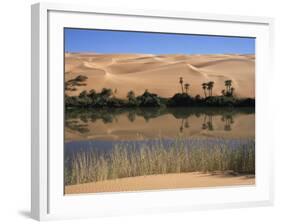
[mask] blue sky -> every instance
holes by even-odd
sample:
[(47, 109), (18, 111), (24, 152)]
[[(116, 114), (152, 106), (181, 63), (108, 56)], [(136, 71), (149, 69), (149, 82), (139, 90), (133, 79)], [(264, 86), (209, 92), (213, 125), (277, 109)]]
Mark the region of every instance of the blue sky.
[(218, 54), (223, 53), (246, 54), (255, 54), (255, 38), (214, 36), (202, 35), (176, 34), (137, 32), (119, 31), (97, 30), (83, 29), (65, 28), (64, 35), (65, 33), (65, 52), (85, 52), (108, 53), (136, 53), (159, 54)]

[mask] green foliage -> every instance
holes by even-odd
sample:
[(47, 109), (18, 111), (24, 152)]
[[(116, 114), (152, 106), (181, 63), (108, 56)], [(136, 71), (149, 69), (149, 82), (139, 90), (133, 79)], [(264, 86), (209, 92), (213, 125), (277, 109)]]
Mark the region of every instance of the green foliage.
[[(255, 99), (249, 98), (238, 98), (234, 97), (234, 90), (231, 80), (226, 80), (225, 83), (226, 89), (222, 91), (222, 96), (212, 96), (212, 90), (214, 86), (214, 82), (212, 81), (201, 84), (204, 91), (205, 98), (201, 98), (199, 94), (193, 97), (188, 94), (190, 84), (186, 83), (183, 86), (183, 79), (181, 76), (179, 82), (181, 86), (182, 93), (176, 93), (172, 98), (166, 98), (160, 97), (154, 93), (150, 93), (147, 89), (141, 96), (136, 96), (132, 90), (127, 93), (127, 99), (120, 99), (116, 97), (117, 89), (114, 90), (114, 95), (112, 89), (108, 88), (104, 88), (98, 93), (93, 89), (88, 92), (84, 90), (77, 96), (71, 96), (65, 95), (65, 106), (68, 107), (94, 107), (92, 108), (107, 107), (117, 108), (124, 107), (185, 107), (194, 106), (198, 107), (202, 106), (223, 107), (255, 107)], [(67, 91), (72, 91), (76, 90), (76, 87), (85, 85), (84, 81), (88, 78), (84, 76), (77, 76), (77, 77), (66, 82), (65, 86)]]
[(96, 91), (93, 89), (89, 91), (88, 97), (92, 98), (90, 99), (95, 99), (97, 95)]
[(86, 90), (82, 91), (79, 95), (79, 98), (83, 98), (88, 96), (88, 92)]
[(186, 93), (181, 93), (183, 94), (178, 93), (176, 94), (172, 97), (172, 98), (168, 100), (167, 105), (168, 106), (172, 106), (170, 107), (177, 106), (182, 107), (186, 106), (190, 106), (194, 104), (194, 99)]
[(65, 91), (75, 91), (78, 89), (75, 87), (82, 86), (86, 86), (85, 80), (86, 81), (88, 78), (87, 77), (82, 75), (78, 75), (76, 78), (72, 79), (69, 80), (65, 82)]
[(106, 99), (108, 99), (112, 94), (113, 93), (111, 89), (109, 88), (103, 88), (101, 92), (100, 91), (100, 96)]
[(248, 107), (246, 106), (255, 107), (255, 99), (250, 98), (246, 98), (244, 99), (240, 99), (236, 101), (236, 106), (243, 107)]
[(122, 99), (119, 99), (114, 97), (109, 99), (108, 99), (106, 103), (108, 107), (113, 107), (117, 108), (126, 106), (126, 101)]
[(142, 95), (137, 97), (137, 99), (139, 106), (144, 107), (159, 107), (161, 106), (161, 102), (159, 97), (155, 94), (147, 92), (149, 91), (147, 90), (145, 90), (145, 91)]
[(221, 96), (218, 96), (214, 97), (207, 97), (204, 102), (205, 105), (208, 106), (217, 106), (215, 107), (224, 106), (235, 106), (236, 102), (236, 101), (237, 100), (232, 97)]
[(132, 90), (128, 92), (127, 97), (128, 101), (127, 106), (130, 107), (134, 107), (139, 106), (139, 103), (136, 97), (134, 92)]
[(207, 89), (209, 92), (209, 96), (212, 96), (212, 91), (214, 86), (214, 82), (212, 81), (211, 81), (207, 83)]

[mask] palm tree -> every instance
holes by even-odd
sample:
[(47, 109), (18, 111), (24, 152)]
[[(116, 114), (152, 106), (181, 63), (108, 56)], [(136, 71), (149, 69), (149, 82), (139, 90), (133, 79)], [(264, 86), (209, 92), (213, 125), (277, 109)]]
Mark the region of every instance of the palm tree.
[(226, 89), (225, 91), (227, 94), (228, 90), (228, 80), (226, 80), (224, 81)]
[(231, 92), (232, 80), (228, 80), (229, 85), (229, 89)]
[(112, 89), (108, 88), (103, 88), (101, 92), (100, 91), (100, 95), (104, 97), (105, 98), (109, 98), (112, 94)]
[(207, 83), (202, 83), (202, 87), (204, 91), (205, 99), (207, 95), (206, 94)]
[(231, 90), (232, 80), (225, 80), (226, 92), (227, 95), (231, 93)]
[(184, 86), (186, 93), (187, 95), (188, 93), (188, 92), (190, 84), (186, 83), (185, 82)]
[(182, 93), (184, 93), (183, 84), (183, 78), (181, 76), (179, 79), (180, 86), (181, 84)]
[(233, 97), (233, 95), (235, 88), (233, 86), (230, 90), (231, 97), (232, 95)]
[(93, 89), (92, 88), (89, 92), (88, 96), (91, 98), (95, 98), (97, 94), (95, 90)]
[(209, 96), (212, 96), (212, 91), (214, 84), (214, 83), (215, 82), (211, 81), (207, 83), (207, 88), (209, 91)]
[(189, 124), (186, 118), (184, 125), (185, 128), (189, 128)]
[(81, 92), (80, 91), (79, 98), (83, 98), (87, 96), (88, 96), (88, 92), (85, 90)]

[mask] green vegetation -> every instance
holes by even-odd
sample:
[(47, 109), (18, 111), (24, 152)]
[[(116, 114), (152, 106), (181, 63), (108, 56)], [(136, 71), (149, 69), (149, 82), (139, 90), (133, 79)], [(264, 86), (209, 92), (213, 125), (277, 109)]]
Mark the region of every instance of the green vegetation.
[(231, 171), (238, 174), (255, 174), (255, 143), (254, 139), (219, 139), (221, 138), (212, 139), (208, 138), (204, 139), (183, 139), (179, 137), (168, 142), (161, 139), (139, 142), (135, 141), (127, 142), (118, 142), (114, 144), (112, 150), (101, 150), (95, 149), (67, 151), (65, 156), (65, 184), (68, 185), (91, 182), (128, 177), (140, 176), (158, 174), (193, 172)]
[(180, 77), (179, 82), (181, 89), (181, 93), (176, 93), (172, 98), (163, 98), (154, 93), (151, 93), (146, 89), (142, 95), (136, 96), (132, 90), (129, 91), (126, 99), (121, 99), (116, 97), (117, 89), (113, 90), (108, 88), (104, 88), (98, 93), (93, 89), (89, 91), (83, 91), (77, 96), (70, 96), (66, 93), (76, 91), (78, 86), (86, 86), (85, 82), (88, 78), (80, 75), (75, 78), (67, 81), (65, 84), (65, 105), (67, 108), (72, 107), (96, 108), (105, 107), (119, 108), (126, 107), (187, 107), (191, 106), (224, 107), (255, 107), (255, 99), (251, 98), (239, 98), (235, 97), (234, 92), (235, 89), (232, 86), (232, 80), (226, 80), (225, 83), (226, 89), (221, 91), (222, 95), (220, 96), (213, 96), (214, 81), (201, 84), (204, 94), (203, 98), (198, 94), (194, 97), (189, 95), (190, 83), (184, 83), (182, 77)]
[(86, 76), (78, 75), (76, 78), (72, 79), (69, 80), (65, 82), (65, 91), (75, 91), (78, 89), (75, 87), (82, 86), (86, 86), (85, 80), (86, 82), (87, 78)]

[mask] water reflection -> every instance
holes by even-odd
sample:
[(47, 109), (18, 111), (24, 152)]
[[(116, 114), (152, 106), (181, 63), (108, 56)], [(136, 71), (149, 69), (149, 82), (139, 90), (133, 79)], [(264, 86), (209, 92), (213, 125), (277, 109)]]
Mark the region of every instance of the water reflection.
[(250, 132), (250, 137), (254, 136), (254, 125), (255, 121), (253, 108), (167, 108), (121, 108), (119, 109), (101, 109), (67, 110), (65, 114), (65, 132), (67, 141), (99, 138), (112, 140), (117, 139), (126, 138), (130, 135), (135, 134), (140, 134), (149, 137), (157, 137), (160, 133), (166, 137), (170, 137), (173, 133), (185, 133), (188, 135), (201, 133), (213, 133), (218, 130), (222, 136), (222, 131), (234, 134), (240, 131), (243, 137), (243, 133)]

